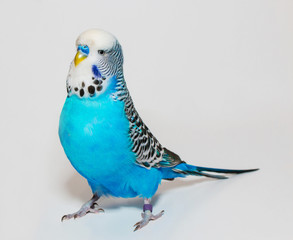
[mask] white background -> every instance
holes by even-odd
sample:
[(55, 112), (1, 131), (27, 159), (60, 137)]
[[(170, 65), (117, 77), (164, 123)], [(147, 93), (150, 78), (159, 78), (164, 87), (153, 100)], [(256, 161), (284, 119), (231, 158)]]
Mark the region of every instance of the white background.
[[(0, 2), (0, 72), (1, 76), (0, 161), (1, 166), (0, 225), (0, 239), (60, 239), (65, 240), (86, 239), (226, 239), (293, 239), (293, 161), (293, 26), (293, 2), (289, 0), (235, 0), (125, 1), (53, 1), (19, 0)], [(57, 135), (59, 115), (66, 96), (65, 81), (69, 65), (75, 54), (75, 40), (79, 33), (91, 27), (102, 28), (115, 34), (123, 47), (125, 60), (125, 76), (136, 107), (145, 122), (163, 145), (179, 154), (184, 161), (201, 166), (229, 168), (262, 168), (258, 172), (235, 176), (227, 180), (211, 180), (197, 177), (163, 183), (154, 199), (154, 213), (165, 210), (165, 216), (134, 234), (132, 225), (140, 219), (142, 203), (140, 199), (103, 199), (100, 203), (105, 210), (104, 214), (87, 216), (78, 220), (60, 223), (61, 215), (78, 210), (82, 204), (92, 196), (85, 180), (76, 173), (65, 156)]]

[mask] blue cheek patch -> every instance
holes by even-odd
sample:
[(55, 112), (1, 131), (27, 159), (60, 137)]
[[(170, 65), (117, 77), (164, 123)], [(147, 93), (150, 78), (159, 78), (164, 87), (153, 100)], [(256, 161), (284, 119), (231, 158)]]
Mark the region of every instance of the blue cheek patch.
[(93, 65), (92, 67), (92, 71), (94, 75), (97, 79), (101, 79), (102, 77), (101, 73), (96, 65)]
[(89, 47), (86, 45), (78, 45), (78, 49), (76, 49), (82, 52), (87, 55), (89, 54)]

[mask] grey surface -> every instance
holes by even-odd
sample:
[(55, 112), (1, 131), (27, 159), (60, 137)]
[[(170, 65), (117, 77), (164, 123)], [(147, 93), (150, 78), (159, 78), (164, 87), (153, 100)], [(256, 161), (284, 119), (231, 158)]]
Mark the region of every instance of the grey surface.
[[(293, 115), (292, 87), (293, 83), (293, 54), (293, 1), (225, 1), (65, 1), (27, 1), (0, 2), (1, 55), (0, 59), (1, 81), (0, 155), (1, 159), (0, 190), (0, 229), (1, 239), (181, 239), (292, 239), (293, 209), (292, 171)], [(85, 181), (76, 173), (67, 160), (60, 144), (57, 133), (59, 115), (66, 95), (65, 81), (69, 65), (75, 53), (74, 41), (80, 32), (90, 27), (100, 27), (116, 35), (123, 47), (125, 60), (125, 76), (136, 107), (145, 122), (162, 144), (190, 163), (204, 166), (230, 168), (262, 168), (259, 172), (232, 177), (228, 180), (210, 180), (196, 177), (163, 184), (154, 200), (154, 214), (165, 209), (165, 216), (134, 234), (132, 226), (140, 219), (142, 200), (102, 199), (101, 204), (106, 214), (91, 215), (79, 220), (61, 223), (60, 219), (64, 214), (76, 211), (92, 195)]]

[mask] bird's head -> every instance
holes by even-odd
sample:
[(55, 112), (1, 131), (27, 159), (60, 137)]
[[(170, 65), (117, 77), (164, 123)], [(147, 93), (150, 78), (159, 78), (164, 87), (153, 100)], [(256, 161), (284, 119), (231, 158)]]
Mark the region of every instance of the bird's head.
[(110, 86), (110, 81), (114, 75), (117, 77), (123, 74), (122, 66), (123, 64), (123, 58), (121, 46), (115, 37), (111, 34), (102, 30), (96, 29), (92, 29), (84, 32), (77, 38), (76, 43), (77, 52), (71, 64), (67, 80), (67, 89), (69, 96), (75, 94), (81, 97), (92, 97), (97, 96), (105, 92), (108, 86)]

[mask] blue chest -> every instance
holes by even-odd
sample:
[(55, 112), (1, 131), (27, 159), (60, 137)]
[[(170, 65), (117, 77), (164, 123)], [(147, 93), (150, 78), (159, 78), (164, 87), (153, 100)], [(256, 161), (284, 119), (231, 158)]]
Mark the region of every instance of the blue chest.
[(82, 99), (74, 95), (66, 99), (60, 118), (59, 134), (61, 142), (67, 156), (72, 164), (79, 173), (90, 180), (97, 181), (101, 178), (108, 177), (119, 172), (119, 169), (134, 165), (135, 160), (135, 156), (131, 150), (131, 142), (128, 136), (129, 123), (124, 112), (124, 102), (119, 101), (115, 101), (109, 96), (94, 98), (86, 98)]
[(131, 149), (132, 143), (129, 137), (129, 122), (125, 114), (123, 101), (115, 101), (108, 92), (96, 97), (88, 98), (80, 98), (74, 95), (66, 99), (60, 118), (59, 129), (59, 135), (61, 143), (68, 158), (74, 167), (81, 175), (87, 179), (93, 191), (101, 195), (110, 195), (118, 197), (133, 197), (138, 196), (151, 197), (155, 193), (162, 178), (162, 172), (156, 168), (147, 169), (139, 166), (135, 163), (136, 157)]

